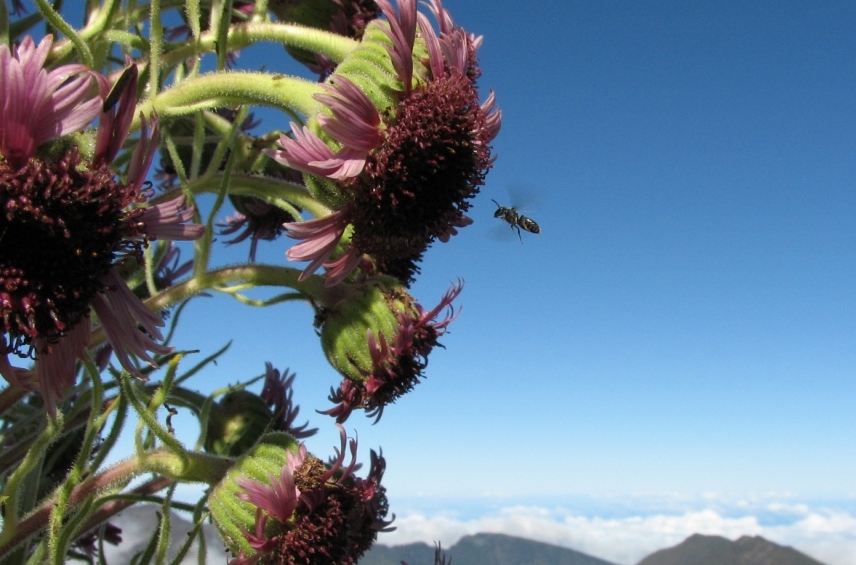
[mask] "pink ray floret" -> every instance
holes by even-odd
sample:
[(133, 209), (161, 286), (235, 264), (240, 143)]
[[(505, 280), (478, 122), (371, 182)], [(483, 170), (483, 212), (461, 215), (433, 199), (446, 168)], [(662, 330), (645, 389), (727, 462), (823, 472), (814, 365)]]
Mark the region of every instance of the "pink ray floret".
[(305, 126), (301, 127), (291, 123), (293, 139), (285, 135), (280, 136), (279, 143), (282, 149), (276, 150), (267, 150), (266, 153), (276, 161), (303, 172), (317, 175), (337, 180), (342, 180), (359, 175), (365, 164), (366, 152), (346, 147), (336, 153), (315, 134)]
[(334, 116), (320, 115), (318, 119), (321, 128), (332, 137), (344, 146), (360, 151), (368, 152), (382, 144), (384, 140), (383, 134), (379, 127), (381, 120), (379, 113), (370, 99), (355, 85), (349, 80), (343, 77), (334, 75), (334, 84), (323, 85), (328, 93), (315, 95), (315, 99), (325, 104)]
[(295, 262), (312, 261), (301, 274), (300, 280), (304, 280), (322, 266), (335, 249), (348, 224), (346, 213), (340, 210), (323, 217), (303, 222), (285, 223), (284, 226), (289, 237), (304, 240), (289, 249), (286, 254), (288, 259)]
[(381, 8), (389, 23), (389, 30), (388, 34), (392, 42), (392, 46), (387, 48), (391, 57), (393, 66), (403, 83), (405, 93), (409, 93), (412, 87), (413, 65), (412, 55), (415, 41), (417, 22), (417, 9), (415, 0), (402, 0), (398, 1), (399, 13), (397, 13), (388, 0), (376, 0), (377, 5)]
[(94, 87), (95, 73), (82, 64), (72, 64), (61, 66), (49, 72), (43, 68), (52, 44), (52, 36), (46, 36), (37, 46), (28, 35), (15, 50), (0, 44), (0, 97), (2, 104), (0, 111), (0, 153), (16, 165), (20, 165), (35, 154), (36, 149), (45, 142), (82, 129), (100, 113), (102, 101)]

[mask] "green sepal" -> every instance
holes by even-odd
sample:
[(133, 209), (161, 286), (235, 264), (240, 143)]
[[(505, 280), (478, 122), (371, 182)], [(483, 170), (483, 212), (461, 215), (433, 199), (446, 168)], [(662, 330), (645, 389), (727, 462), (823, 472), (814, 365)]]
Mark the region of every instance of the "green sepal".
[[(257, 506), (241, 499), (236, 495), (244, 491), (237, 482), (238, 478), (250, 479), (263, 484), (269, 484), (272, 476), (278, 480), (284, 467), (287, 463), (287, 452), (297, 453), (300, 443), (288, 434), (281, 432), (271, 432), (263, 436), (249, 452), (238, 460), (225, 476), (212, 490), (208, 498), (208, 503), (212, 518), (224, 542), (235, 557), (241, 554), (252, 555), (255, 551), (246, 540), (245, 532), (254, 533)], [(268, 520), (267, 531), (274, 536), (280, 526), (276, 519)]]
[(218, 409), (212, 412), (208, 425), (205, 438), (205, 449), (210, 453), (227, 456), (238, 456), (250, 450), (263, 433), (270, 427), (273, 415), (269, 407), (258, 395), (246, 390), (238, 390), (226, 394), (218, 403)]
[(411, 301), (399, 283), (390, 277), (376, 277), (366, 282), (343, 286), (341, 300), (327, 309), (326, 315), (321, 331), (321, 343), (328, 360), (344, 377), (357, 382), (363, 382), (369, 378), (375, 369), (368, 338), (369, 330), (378, 344), (382, 339), (389, 343), (394, 343), (399, 331), (398, 313), (404, 310)]

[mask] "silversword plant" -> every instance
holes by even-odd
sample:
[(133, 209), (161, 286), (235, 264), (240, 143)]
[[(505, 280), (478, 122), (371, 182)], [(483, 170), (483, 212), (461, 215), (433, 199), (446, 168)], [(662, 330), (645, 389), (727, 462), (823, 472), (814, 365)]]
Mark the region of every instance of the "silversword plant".
[[(429, 355), (457, 315), (453, 306), (464, 286), (456, 281), (435, 307), (424, 307), (410, 293), (428, 246), (446, 242), (473, 221), (466, 215), (494, 160), (491, 146), (502, 121), (494, 94), (479, 92), (478, 37), (457, 25), (442, 0), (397, 0), (287, 0), (89, 1), (64, 10), (43, 0), (0, 3), (0, 372), (6, 384), (0, 391), (0, 564), (102, 562), (104, 543), (120, 543), (121, 533), (109, 520), (140, 501), (160, 504), (160, 526), (136, 563), (165, 562), (171, 511), (186, 511), (197, 526), (213, 520), (234, 564), (355, 564), (379, 533), (394, 527), (382, 479), (387, 462), (374, 450), (366, 466), (356, 463), (357, 444), (343, 426), (355, 410), (379, 421), (386, 407), (414, 389), (423, 377)], [(340, 442), (330, 458), (309, 453), (302, 440), (318, 431), (300, 423), (291, 387), (296, 375), (258, 359), (263, 375), (220, 391), (200, 391), (220, 352), (194, 353), (195, 343), (172, 343), (181, 308), (199, 296), (222, 292), (243, 301), (252, 287), (279, 288), (280, 295), (260, 304), (281, 309), (295, 299), (312, 305), (320, 346), (337, 376), (323, 412), (339, 430)], [(240, 51), (260, 42), (295, 61), (295, 76), (241, 67)], [(202, 433), (194, 448), (177, 439), (170, 420), (178, 409), (197, 417)], [(196, 504), (173, 500), (174, 488), (184, 482), (209, 486)], [(247, 245), (247, 262), (225, 266), (215, 258), (229, 245)], [(281, 243), (280, 262), (256, 262), (259, 240)], [(129, 415), (137, 420), (132, 453), (118, 453)], [(183, 544), (175, 561), (203, 539), (198, 526)]]

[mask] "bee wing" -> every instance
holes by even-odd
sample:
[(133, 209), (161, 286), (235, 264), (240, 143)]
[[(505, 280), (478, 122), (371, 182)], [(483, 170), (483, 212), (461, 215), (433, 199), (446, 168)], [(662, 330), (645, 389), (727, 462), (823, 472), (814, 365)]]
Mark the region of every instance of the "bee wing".
[(528, 212), (537, 207), (541, 199), (541, 193), (537, 192), (531, 185), (515, 182), (508, 186), (507, 189), (511, 205), (520, 212)]
[(518, 239), (515, 226), (511, 225), (504, 221), (496, 221), (496, 223), (487, 230), (487, 236), (490, 240), (500, 242), (506, 243), (510, 241), (515, 241)]

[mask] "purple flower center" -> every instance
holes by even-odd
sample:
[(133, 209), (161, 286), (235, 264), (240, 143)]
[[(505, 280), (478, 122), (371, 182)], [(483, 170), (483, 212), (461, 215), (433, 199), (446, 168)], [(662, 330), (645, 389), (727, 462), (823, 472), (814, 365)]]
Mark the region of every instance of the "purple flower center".
[(386, 141), (367, 157), (364, 175), (357, 178), (353, 198), (348, 205), (348, 213), (355, 228), (353, 243), (359, 250), (372, 256), (378, 262), (381, 271), (408, 281), (416, 269), (414, 263), (433, 240), (447, 233), (449, 227), (470, 207), (469, 200), (476, 195), (490, 165), (490, 149), (482, 133), (486, 130), (484, 113), (479, 106), (478, 93), (469, 79), (457, 71), (423, 84), (401, 101), (386, 131)]
[(93, 168), (80, 167), (80, 156), (75, 147), (58, 161), (49, 163), (32, 158), (19, 169), (10, 167), (9, 161), (0, 161), (0, 201), (3, 207), (0, 217), (0, 313), (4, 332), (8, 337), (5, 353), (13, 352), (21, 356), (35, 356), (33, 340), (39, 337), (53, 343), (88, 314), (92, 298), (104, 288), (103, 280), (122, 245), (138, 248), (140, 244), (124, 243), (124, 236), (128, 234), (126, 207), (141, 200), (138, 189), (114, 182), (114, 172), (105, 166)]
[(386, 498), (381, 489), (376, 492), (375, 498), (382, 499), (383, 503), (368, 504), (362, 499), (359, 484), (352, 484), (341, 488), (329, 487), (321, 505), (311, 509), (302, 505), (296, 510), (293, 527), (280, 537), (280, 550), (268, 554), (263, 562), (268, 565), (352, 565), (371, 547), (377, 533), (376, 525), (387, 512)]

